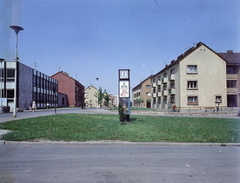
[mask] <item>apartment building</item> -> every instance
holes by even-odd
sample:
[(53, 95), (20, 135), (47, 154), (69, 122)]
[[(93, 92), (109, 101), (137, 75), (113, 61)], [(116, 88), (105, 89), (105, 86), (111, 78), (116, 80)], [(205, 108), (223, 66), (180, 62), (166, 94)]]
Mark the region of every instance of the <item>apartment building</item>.
[[(97, 96), (96, 98), (95, 93), (96, 95), (98, 90), (93, 86), (89, 86), (84, 90), (85, 96), (84, 94), (85, 98), (85, 107), (88, 108), (97, 108)], [(100, 107), (100, 104), (99, 105)]]
[(67, 105), (71, 107), (84, 107), (84, 86), (79, 82), (73, 78), (69, 76), (69, 74), (65, 72), (61, 71), (51, 76), (56, 80), (58, 80), (58, 90), (60, 93), (68, 95), (67, 96)]
[(15, 77), (16, 61), (6, 61), (2, 63), (1, 67), (3, 76), (0, 76), (1, 86), (2, 90), (0, 91), (0, 95), (7, 99), (7, 106), (10, 106), (10, 111), (13, 111), (14, 103), (14, 92), (16, 92), (17, 99), (16, 106), (19, 109), (28, 109), (30, 101), (35, 100), (38, 108), (45, 108), (49, 102), (49, 107), (54, 107), (56, 102), (57, 107), (58, 93), (57, 89), (58, 87), (58, 81), (43, 73), (27, 66), (20, 62), (17, 62), (17, 90), (15, 91), (16, 82)]
[[(151, 76), (150, 76), (143, 81), (132, 89), (133, 103), (133, 107), (138, 107), (138, 106), (150, 108), (151, 107), (151, 103), (148, 103), (147, 100), (151, 101), (151, 86), (152, 88), (151, 80), (153, 76), (152, 74)], [(138, 99), (142, 99), (144, 101), (141, 103), (139, 103)]]
[(226, 75), (226, 69), (227, 61), (210, 48), (203, 43), (199, 42), (196, 46), (191, 48), (177, 58), (177, 60), (173, 60), (170, 64), (165, 66), (162, 70), (152, 77), (152, 96), (151, 100), (152, 104), (152, 108), (158, 108), (169, 109), (173, 107), (174, 105), (178, 108), (200, 107), (204, 108), (209, 107), (214, 107), (218, 104), (223, 107), (227, 107), (227, 98)]
[(217, 53), (227, 61), (227, 66), (226, 70), (227, 76), (226, 80), (227, 84), (227, 106), (230, 107), (239, 107), (240, 105), (240, 53), (234, 53), (233, 50), (229, 50), (225, 53)]

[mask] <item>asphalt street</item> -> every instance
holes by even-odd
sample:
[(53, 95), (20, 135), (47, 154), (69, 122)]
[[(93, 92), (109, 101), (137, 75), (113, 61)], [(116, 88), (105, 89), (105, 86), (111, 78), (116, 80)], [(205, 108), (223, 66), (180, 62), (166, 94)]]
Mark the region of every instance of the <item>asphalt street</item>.
[(81, 182), (85, 183), (90, 182), (106, 183), (135, 182), (143, 183), (150, 182), (207, 182), (211, 183), (218, 182), (223, 182), (240, 183), (240, 148), (235, 146), (230, 147), (216, 146), (100, 146), (46, 145), (0, 145), (0, 178), (1, 182), (58, 182)]
[[(111, 183), (130, 182), (199, 182), (218, 183), (223, 182), (240, 183), (240, 145), (236, 144), (221, 146), (221, 144), (210, 144), (202, 143), (198, 144), (170, 143), (141, 143), (119, 142), (85, 142), (81, 143), (77, 142), (9, 142), (1, 141), (0, 146), (0, 183), (11, 182), (85, 182)], [(0, 122), (40, 116), (51, 115), (55, 115), (55, 110), (51, 109), (49, 110), (39, 110), (36, 112), (30, 112), (32, 111), (17, 113), (17, 118), (13, 118), (11, 113), (0, 114)], [(118, 114), (116, 112), (100, 109), (86, 109), (72, 108), (70, 109), (57, 109), (57, 113), (78, 113), (93, 114), (97, 113), (108, 114)]]

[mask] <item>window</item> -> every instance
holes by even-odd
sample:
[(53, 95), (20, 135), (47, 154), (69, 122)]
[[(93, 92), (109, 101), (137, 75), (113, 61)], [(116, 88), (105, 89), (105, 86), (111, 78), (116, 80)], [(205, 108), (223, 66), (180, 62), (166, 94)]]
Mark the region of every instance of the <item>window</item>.
[(192, 74), (197, 73), (197, 65), (187, 65), (187, 73), (191, 73), (189, 74), (194, 73)]
[(7, 80), (8, 82), (15, 81), (15, 69), (7, 69)]
[(175, 74), (175, 69), (173, 69), (169, 72), (172, 74)]
[(157, 80), (153, 79), (153, 83), (155, 83), (155, 81)]
[(198, 97), (196, 96), (189, 96), (188, 99), (188, 104), (198, 104)]
[(34, 74), (33, 79), (33, 86), (36, 87), (36, 76)]
[(0, 74), (1, 72), (0, 77), (0, 82), (3, 82), (4, 76), (3, 78), (4, 72), (3, 74), (4, 70), (2, 69), (0, 69)]
[(164, 102), (163, 100), (164, 104), (167, 104), (167, 97), (164, 97)]
[(187, 89), (198, 89), (197, 82), (198, 81), (188, 81), (187, 84)]
[(227, 80), (227, 88), (237, 88), (237, 80)]
[(151, 96), (151, 93), (149, 92), (146, 93), (147, 96)]
[(146, 88), (149, 89), (151, 88), (151, 85), (146, 85)]
[(216, 96), (215, 102), (217, 103), (221, 103), (222, 101), (222, 96)]
[(14, 98), (14, 90), (7, 90), (7, 98)]
[(166, 83), (163, 87), (164, 91), (168, 90), (167, 89), (167, 87)]
[(171, 82), (170, 87), (171, 85), (171, 89), (175, 89), (175, 82)]
[(164, 73), (164, 78), (167, 78), (167, 73)]
[(171, 96), (171, 103), (175, 103), (175, 96)]
[(62, 97), (62, 105), (64, 105), (64, 97)]
[(159, 75), (158, 80), (161, 81), (161, 76), (160, 77)]
[(158, 97), (158, 104), (161, 104), (161, 97)]
[(158, 92), (161, 92), (161, 86), (158, 86)]
[(156, 98), (153, 98), (153, 104), (156, 104)]
[(153, 88), (153, 93), (156, 93), (156, 88)]
[(239, 74), (237, 72), (237, 68), (233, 66), (227, 66), (227, 74)]

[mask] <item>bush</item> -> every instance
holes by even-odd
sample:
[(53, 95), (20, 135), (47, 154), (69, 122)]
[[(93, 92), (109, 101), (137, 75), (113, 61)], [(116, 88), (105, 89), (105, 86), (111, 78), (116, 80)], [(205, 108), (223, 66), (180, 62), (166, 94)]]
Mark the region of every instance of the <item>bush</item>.
[(126, 120), (126, 114), (124, 113), (124, 109), (121, 103), (119, 103), (118, 110), (119, 114), (119, 118), (120, 122), (125, 122)]

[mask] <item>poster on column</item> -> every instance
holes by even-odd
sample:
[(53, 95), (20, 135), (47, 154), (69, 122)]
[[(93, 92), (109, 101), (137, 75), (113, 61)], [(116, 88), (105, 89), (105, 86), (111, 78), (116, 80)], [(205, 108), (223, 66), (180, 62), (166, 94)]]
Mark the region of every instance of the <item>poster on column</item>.
[(129, 91), (129, 81), (120, 81), (119, 83), (120, 93), (120, 97), (129, 97), (130, 96), (129, 93), (130, 89)]

